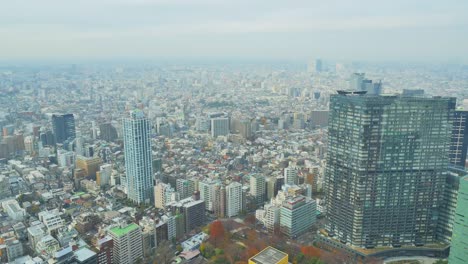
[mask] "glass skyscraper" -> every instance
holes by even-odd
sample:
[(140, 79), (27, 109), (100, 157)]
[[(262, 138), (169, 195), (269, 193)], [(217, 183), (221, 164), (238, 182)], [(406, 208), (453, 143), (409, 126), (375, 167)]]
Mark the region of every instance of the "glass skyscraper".
[(330, 97), (330, 112), (325, 190), (328, 222), (326, 229), (328, 235), (350, 245), (368, 248), (383, 246), (423, 245), (437, 242), (438, 211), (442, 196), (449, 160), (449, 150), (451, 138), (452, 120), (455, 104), (455, 98), (435, 97), (431, 98), (392, 96), (370, 96), (357, 92), (341, 92)]
[(468, 110), (456, 110), (454, 116), (453, 126), (452, 133), (452, 144), (450, 150), (450, 162), (454, 165), (460, 167), (465, 167), (466, 157), (467, 157), (468, 139)]
[(128, 198), (138, 204), (145, 203), (150, 203), (153, 199), (153, 176), (152, 159), (151, 136), (151, 127), (149, 122), (142, 111), (136, 110), (130, 113), (130, 118), (123, 118), (123, 129), (125, 162), (126, 174), (125, 185), (127, 190)]
[(54, 131), (55, 139), (56, 143), (62, 143), (67, 140), (69, 139), (73, 139), (76, 137), (75, 124), (75, 120), (73, 114), (55, 115), (55, 113), (52, 117), (53, 133)]
[(455, 213), (453, 229), (452, 241), (449, 258), (449, 264), (463, 264), (468, 263), (468, 239), (467, 241), (468, 233), (468, 176), (464, 176), (466, 177), (461, 178), (459, 187), (457, 207)]

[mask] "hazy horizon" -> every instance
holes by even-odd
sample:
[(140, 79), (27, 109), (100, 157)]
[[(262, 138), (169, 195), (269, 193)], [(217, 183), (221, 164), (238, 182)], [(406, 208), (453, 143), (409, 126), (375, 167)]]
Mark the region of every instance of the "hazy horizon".
[(227, 58), (305, 61), (315, 57), (333, 60), (453, 62), (468, 63), (468, 2), (456, 1), (394, 1), (385, 3), (373, 1), (270, 1), (160, 0), (107, 0), (97, 1), (85, 0), (73, 2), (55, 0), (37, 1), (18, 0), (0, 4), (0, 33), (2, 37), (0, 44), (0, 60), (44, 60), (136, 58), (186, 58), (190, 59), (209, 58), (213, 59)]

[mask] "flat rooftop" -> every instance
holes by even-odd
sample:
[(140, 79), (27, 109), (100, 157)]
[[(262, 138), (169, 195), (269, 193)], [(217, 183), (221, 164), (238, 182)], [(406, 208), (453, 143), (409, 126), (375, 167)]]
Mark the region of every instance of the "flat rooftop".
[(278, 263), (283, 259), (288, 256), (287, 254), (276, 249), (272, 247), (267, 247), (249, 260), (251, 261), (258, 264), (274, 264)]
[(134, 230), (139, 228), (139, 226), (137, 224), (133, 223), (123, 228), (117, 227), (111, 228), (110, 231), (118, 237), (120, 237)]

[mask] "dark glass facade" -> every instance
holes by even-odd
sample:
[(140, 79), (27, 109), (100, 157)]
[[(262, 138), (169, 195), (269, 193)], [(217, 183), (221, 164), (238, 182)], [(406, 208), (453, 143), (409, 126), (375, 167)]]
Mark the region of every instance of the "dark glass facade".
[(67, 140), (69, 139), (73, 139), (76, 137), (75, 126), (75, 120), (73, 114), (65, 114), (63, 115), (54, 115), (52, 116), (52, 120), (53, 130), (55, 135), (56, 143), (62, 143)]
[(453, 122), (452, 137), (452, 143), (450, 149), (450, 163), (458, 167), (465, 167), (465, 162), (467, 154), (468, 142), (468, 111), (456, 110), (454, 116)]
[(449, 160), (449, 150), (451, 141), (452, 121), (456, 99), (439, 97), (430, 98), (390, 96), (372, 96), (342, 93), (330, 97), (329, 139), (325, 183), (325, 189), (328, 223), (326, 227), (328, 234), (349, 245), (370, 248), (381, 246), (421, 245), (436, 242), (437, 238), (438, 211), (442, 198)]

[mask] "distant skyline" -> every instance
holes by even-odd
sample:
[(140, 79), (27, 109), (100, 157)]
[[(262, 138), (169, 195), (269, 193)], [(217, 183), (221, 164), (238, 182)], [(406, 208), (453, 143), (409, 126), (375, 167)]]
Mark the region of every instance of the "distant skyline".
[(385, 1), (360, 0), (356, 1), (339, 1), (335, 0), (319, 1), (240, 0), (236, 1), (210, 0), (96, 0), (65, 1), (57, 0), (35, 1), (31, 0), (3, 1), (0, 5), (0, 60), (144, 58), (163, 57), (190, 58), (244, 58), (306, 60), (317, 58), (336, 60), (366, 60), (448, 62), (468, 62), (468, 1), (445, 0)]

